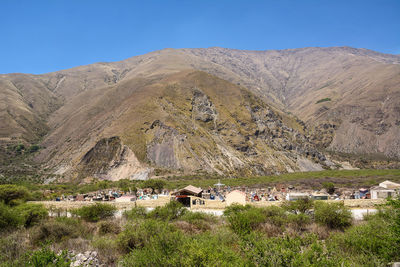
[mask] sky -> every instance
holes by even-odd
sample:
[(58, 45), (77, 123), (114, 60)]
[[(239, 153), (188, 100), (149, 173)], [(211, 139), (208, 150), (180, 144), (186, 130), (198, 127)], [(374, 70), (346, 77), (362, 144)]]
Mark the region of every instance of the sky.
[(244, 1), (228, 0), (188, 0), (184, 1), (166, 0), (145, 0), (137, 1), (107, 0), (0, 0), (0, 73), (10, 73), (14, 72), (40, 74), (97, 62), (119, 61), (134, 56), (165, 48), (178, 48), (221, 47), (251, 50), (261, 50), (312, 47), (345, 46), (370, 49), (385, 53), (400, 54), (400, 0), (282, 0), (266, 1), (248, 0)]

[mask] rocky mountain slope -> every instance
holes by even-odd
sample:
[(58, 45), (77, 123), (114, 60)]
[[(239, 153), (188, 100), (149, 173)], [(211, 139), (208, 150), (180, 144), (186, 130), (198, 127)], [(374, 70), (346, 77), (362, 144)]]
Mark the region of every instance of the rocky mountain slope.
[(95, 177), (110, 179), (132, 178), (137, 179), (148, 177), (157, 172), (186, 173), (213, 173), (233, 175), (255, 175), (279, 172), (313, 170), (335, 167), (326, 151), (379, 155), (396, 160), (400, 159), (400, 56), (381, 54), (366, 49), (338, 48), (310, 48), (275, 51), (245, 51), (219, 48), (197, 49), (167, 49), (113, 63), (99, 63), (41, 75), (17, 74), (0, 75), (0, 138), (5, 158), (18, 143), (40, 143), (41, 148), (34, 159), (48, 169), (67, 178), (80, 179)]

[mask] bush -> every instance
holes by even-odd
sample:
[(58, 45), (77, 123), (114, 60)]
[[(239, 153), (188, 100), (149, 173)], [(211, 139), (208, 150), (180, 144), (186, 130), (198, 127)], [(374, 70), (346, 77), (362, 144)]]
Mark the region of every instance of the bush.
[(172, 235), (178, 230), (173, 226), (168, 223), (168, 222), (150, 219), (146, 220), (136, 224), (127, 224), (122, 232), (118, 236), (118, 242), (119, 246), (123, 251), (128, 252), (134, 249), (142, 248), (150, 244), (154, 241), (159, 241), (159, 239), (167, 235)]
[(22, 224), (26, 227), (29, 227), (34, 225), (38, 223), (42, 220), (48, 217), (48, 212), (46, 208), (43, 205), (39, 204), (31, 204), (26, 203), (15, 207), (15, 211), (18, 213), (22, 220)]
[(141, 248), (132, 250), (122, 261), (122, 266), (245, 266), (242, 256), (233, 249), (238, 240), (229, 232), (204, 233), (199, 235), (187, 236), (178, 231), (173, 232), (163, 232), (151, 238), (151, 242)]
[(149, 213), (147, 215), (148, 218), (159, 219), (166, 221), (173, 220), (174, 220), (185, 214), (187, 210), (182, 204), (176, 201), (171, 201), (162, 207), (157, 207)]
[(331, 101), (331, 98), (325, 98), (318, 100), (316, 103), (316, 104), (324, 102)]
[(230, 228), (237, 234), (240, 236), (243, 236), (248, 234), (257, 226), (261, 223), (266, 221), (266, 215), (262, 213), (262, 209), (252, 207), (240, 210), (235, 207), (234, 209), (228, 212), (228, 220)]
[(301, 213), (310, 213), (310, 212), (313, 208), (314, 205), (313, 200), (309, 199), (310, 198), (306, 198), (304, 199), (299, 199), (295, 201), (286, 201), (282, 204), (282, 208), (283, 208), (288, 211), (296, 214)]
[(346, 207), (344, 205), (342, 202), (338, 203), (327, 203), (319, 201), (315, 203), (315, 213), (314, 211), (315, 221), (320, 224), (327, 226), (332, 229), (344, 229), (352, 224), (352, 218), (350, 210)]
[(378, 218), (370, 219), (367, 223), (366, 223), (349, 228), (345, 232), (334, 235), (327, 244), (329, 250), (334, 251), (338, 254), (346, 254), (350, 256), (365, 257), (375, 261), (378, 259), (387, 263), (390, 261), (399, 261), (398, 254), (400, 248), (395, 235), (391, 230), (390, 232), (388, 222)]
[(111, 234), (117, 234), (121, 231), (121, 227), (116, 223), (112, 221), (104, 221), (99, 223), (99, 233), (100, 235)]
[(40, 148), (40, 146), (38, 145), (31, 145), (28, 149), (28, 153), (32, 153), (37, 152)]
[(123, 215), (128, 219), (132, 220), (140, 218), (145, 218), (147, 214), (146, 209), (143, 207), (138, 206), (124, 212)]
[(229, 216), (232, 214), (236, 214), (243, 211), (246, 211), (252, 208), (252, 206), (250, 205), (245, 205), (245, 206), (238, 204), (235, 203), (225, 208), (224, 212), (224, 216), (230, 217)]
[(7, 233), (4, 237), (0, 237), (0, 261), (0, 266), (19, 266), (19, 264), (11, 264), (14, 262), (26, 253), (27, 245), (25, 241), (26, 237), (24, 231), (13, 231), (15, 232)]
[(13, 208), (8, 206), (1, 202), (0, 203), (0, 231), (16, 227), (22, 224), (22, 219), (19, 215)]
[(28, 191), (25, 187), (15, 185), (8, 184), (4, 185), (0, 185), (0, 202), (3, 202), (8, 205), (15, 205), (26, 200), (29, 196), (30, 195)]
[(55, 242), (60, 242), (72, 238), (76, 238), (84, 234), (85, 234), (81, 221), (74, 218), (61, 217), (54, 220), (50, 220), (45, 222), (44, 223), (33, 228), (31, 237), (34, 244), (39, 244), (46, 241)]
[(317, 240), (315, 236), (311, 235), (307, 235), (303, 237), (298, 236), (294, 237), (284, 236), (286, 237), (264, 238), (258, 232), (253, 232), (241, 242), (242, 252), (248, 260), (247, 266), (340, 266), (338, 258), (331, 258), (328, 252), (324, 248), (323, 243)]
[(30, 256), (28, 261), (27, 264), (28, 266), (41, 267), (53, 266), (56, 267), (69, 267), (71, 263), (67, 256), (67, 252), (63, 251), (60, 255), (58, 255), (53, 251), (47, 247), (44, 247), (40, 250), (34, 251)]
[(329, 194), (333, 194), (335, 191), (335, 185), (331, 182), (325, 182), (323, 183), (322, 184), (323, 188), (325, 188)]
[(102, 219), (113, 217), (115, 212), (116, 212), (116, 207), (112, 205), (108, 204), (97, 203), (94, 205), (84, 206), (80, 208), (72, 210), (71, 212), (72, 214), (80, 216), (84, 220), (92, 222), (96, 222)]
[(290, 214), (288, 217), (289, 225), (296, 230), (302, 231), (306, 229), (304, 228), (311, 223), (311, 217), (307, 215), (302, 213), (300, 214)]
[(191, 228), (196, 228), (191, 230), (199, 230), (203, 231), (210, 230), (211, 228), (211, 224), (215, 223), (217, 221), (216, 220), (215, 216), (200, 212), (186, 212), (180, 219), (183, 221), (190, 223)]

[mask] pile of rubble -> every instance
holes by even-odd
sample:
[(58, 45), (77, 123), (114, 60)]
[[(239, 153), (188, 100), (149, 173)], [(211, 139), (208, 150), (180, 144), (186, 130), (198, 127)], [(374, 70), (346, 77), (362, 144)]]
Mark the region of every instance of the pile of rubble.
[(70, 258), (71, 262), (71, 267), (83, 266), (84, 267), (105, 267), (105, 265), (100, 263), (99, 259), (98, 258), (98, 253), (95, 251), (87, 251), (83, 253), (77, 253), (79, 254), (72, 253)]

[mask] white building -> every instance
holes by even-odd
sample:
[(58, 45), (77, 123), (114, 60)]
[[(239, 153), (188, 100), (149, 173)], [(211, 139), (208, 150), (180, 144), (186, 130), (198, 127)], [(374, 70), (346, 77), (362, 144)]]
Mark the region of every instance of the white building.
[(370, 190), (371, 195), (371, 199), (379, 199), (391, 197), (397, 197), (399, 194), (400, 188), (400, 184), (395, 183), (390, 181), (385, 181), (381, 183), (380, 182), (379, 186), (372, 187)]

